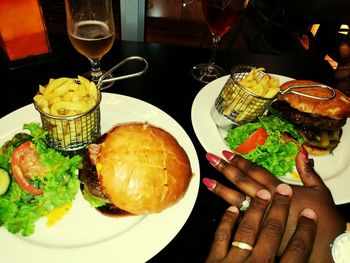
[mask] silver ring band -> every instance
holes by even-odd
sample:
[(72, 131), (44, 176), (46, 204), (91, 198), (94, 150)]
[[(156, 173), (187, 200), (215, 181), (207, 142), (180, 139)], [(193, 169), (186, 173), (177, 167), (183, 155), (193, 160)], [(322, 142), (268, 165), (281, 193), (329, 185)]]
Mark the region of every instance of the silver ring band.
[(240, 211), (244, 212), (245, 211), (249, 208), (251, 199), (249, 196), (246, 196), (245, 200), (242, 202), (242, 207), (241, 205)]
[(232, 244), (233, 247), (235, 247), (245, 250), (252, 251), (253, 249), (254, 248), (250, 245), (244, 242), (233, 241)]

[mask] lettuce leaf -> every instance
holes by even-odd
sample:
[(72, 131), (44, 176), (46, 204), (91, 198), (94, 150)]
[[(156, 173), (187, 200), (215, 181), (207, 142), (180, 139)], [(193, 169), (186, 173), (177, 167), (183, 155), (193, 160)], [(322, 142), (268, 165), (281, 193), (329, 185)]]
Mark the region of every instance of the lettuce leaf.
[(34, 143), (41, 159), (49, 172), (43, 177), (36, 177), (32, 183), (43, 189), (43, 195), (32, 195), (22, 190), (12, 176), (10, 188), (8, 192), (0, 197), (0, 226), (4, 226), (12, 233), (19, 233), (24, 236), (28, 236), (34, 233), (36, 221), (47, 214), (52, 210), (72, 202), (79, 190), (80, 182), (78, 176), (78, 169), (80, 168), (82, 159), (80, 155), (75, 155), (71, 157), (65, 155), (48, 146), (45, 139), (47, 133), (36, 123), (24, 124), (24, 129), (28, 130), (30, 134), (21, 133), (14, 136), (13, 139), (5, 143), (0, 150), (0, 166), (8, 170), (11, 175), (10, 160), (13, 151), (22, 141), (30, 140)]
[[(292, 172), (295, 164), (295, 158), (299, 150), (298, 144), (303, 142), (302, 138), (299, 135), (292, 124), (273, 115), (259, 117), (256, 122), (244, 124), (233, 128), (229, 130), (225, 139), (230, 149), (233, 150), (238, 147), (241, 143), (247, 139), (252, 132), (261, 127), (265, 129), (268, 135), (266, 143), (257, 147), (255, 150), (247, 154), (243, 154), (242, 156), (263, 167), (270, 171), (270, 172), (276, 176), (285, 176), (288, 172)], [(287, 133), (293, 137), (298, 143), (287, 141), (280, 135), (283, 133)]]

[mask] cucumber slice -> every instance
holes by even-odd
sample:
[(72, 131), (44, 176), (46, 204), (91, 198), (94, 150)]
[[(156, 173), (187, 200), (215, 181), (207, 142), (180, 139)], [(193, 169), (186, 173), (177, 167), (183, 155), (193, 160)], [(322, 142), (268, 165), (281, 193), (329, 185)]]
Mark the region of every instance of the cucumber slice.
[(0, 169), (0, 195), (2, 195), (7, 192), (8, 189), (10, 184), (10, 176), (8, 172), (5, 169), (1, 168)]

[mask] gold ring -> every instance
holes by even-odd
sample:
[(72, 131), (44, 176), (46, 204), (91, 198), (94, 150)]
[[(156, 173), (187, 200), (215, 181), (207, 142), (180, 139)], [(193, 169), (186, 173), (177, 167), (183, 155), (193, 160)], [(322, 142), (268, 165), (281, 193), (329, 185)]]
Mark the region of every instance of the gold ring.
[(252, 251), (253, 249), (254, 248), (250, 245), (244, 242), (233, 241), (232, 244), (233, 247), (235, 247), (245, 250)]

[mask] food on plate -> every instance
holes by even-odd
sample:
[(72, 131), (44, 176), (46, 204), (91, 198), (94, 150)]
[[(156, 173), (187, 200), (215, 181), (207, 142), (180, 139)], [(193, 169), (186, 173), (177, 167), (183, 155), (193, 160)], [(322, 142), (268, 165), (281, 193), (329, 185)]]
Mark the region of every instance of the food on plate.
[[(268, 170), (273, 174), (277, 176), (284, 176), (288, 173), (293, 172), (293, 168), (295, 164), (295, 158), (303, 141), (296, 130), (294, 129), (293, 125), (273, 115), (259, 117), (255, 122), (243, 124), (239, 126), (232, 127), (228, 132), (225, 138), (226, 142), (231, 150), (241, 154), (246, 158), (262, 166)], [(290, 138), (295, 138), (292, 140), (288, 139)]]
[(259, 68), (253, 67), (251, 71), (242, 79), (238, 81), (239, 84), (247, 90), (255, 94), (255, 95), (267, 98), (272, 98), (276, 96), (279, 90), (279, 83), (278, 79), (273, 77), (266, 73), (264, 68), (260, 67)]
[(10, 184), (10, 176), (8, 171), (2, 168), (0, 168), (0, 196), (7, 192), (8, 189)]
[(90, 144), (83, 158), (83, 167), (79, 174), (83, 184), (83, 193), (86, 199), (94, 206), (111, 211), (120, 209), (130, 214), (139, 215), (144, 214), (157, 213), (175, 204), (185, 195), (192, 177), (192, 172), (189, 159), (186, 153), (174, 137), (165, 130), (146, 123), (124, 123), (116, 126), (102, 136), (97, 144)]
[(91, 142), (97, 133), (99, 136), (99, 113), (95, 110), (99, 105), (101, 99), (95, 83), (79, 75), (76, 79), (64, 77), (50, 80), (46, 87), (39, 85), (39, 92), (34, 97), (34, 103), (36, 108), (41, 114), (43, 127), (48, 131), (54, 145), (61, 145), (60, 149), (66, 149), (66, 146), (80, 144), (86, 141)]
[[(310, 154), (317, 155), (323, 155), (331, 152), (336, 148), (340, 141), (342, 133), (342, 129), (350, 115), (350, 98), (336, 89), (336, 96), (330, 100), (322, 101), (305, 97), (290, 93), (279, 96), (277, 100), (270, 106), (285, 119), (294, 125), (304, 140), (304, 147)], [(300, 92), (314, 96), (325, 97), (330, 96), (330, 91), (319, 87), (309, 87), (298, 91)], [(280, 88), (282, 91), (291, 86), (299, 85), (320, 84), (316, 82), (307, 80), (295, 80), (284, 83)]]
[(55, 116), (74, 116), (88, 111), (98, 102), (98, 95), (95, 83), (79, 75), (77, 79), (63, 77), (56, 79), (50, 79), (50, 80), (46, 87), (39, 85), (39, 92), (34, 97), (35, 106), (42, 112)]
[(233, 72), (232, 75), (228, 80), (220, 93), (218, 98), (216, 101), (216, 107), (218, 111), (227, 117), (236, 124), (254, 120), (264, 112), (271, 102), (272, 98), (275, 97), (279, 90), (279, 80), (276, 78), (264, 72), (265, 68), (257, 68), (253, 67), (250, 72), (245, 75), (239, 72)]
[[(46, 144), (46, 138), (47, 132), (42, 129), (38, 123), (24, 124), (24, 129), (30, 132), (21, 132), (17, 134), (0, 148), (0, 173), (7, 172), (10, 181), (8, 186), (0, 197), (0, 226), (6, 227), (10, 233), (19, 233), (27, 237), (35, 232), (35, 222), (39, 219), (48, 215), (56, 209), (65, 206), (73, 201), (79, 190), (80, 182), (78, 176), (78, 168), (80, 167), (82, 158), (77, 155), (69, 157), (63, 155)], [(0, 179), (2, 184), (5, 182)]]

